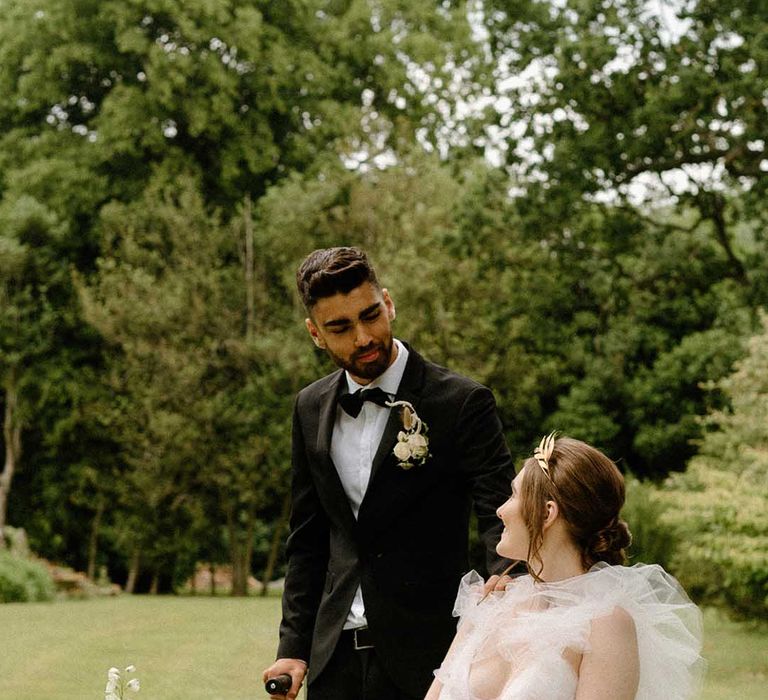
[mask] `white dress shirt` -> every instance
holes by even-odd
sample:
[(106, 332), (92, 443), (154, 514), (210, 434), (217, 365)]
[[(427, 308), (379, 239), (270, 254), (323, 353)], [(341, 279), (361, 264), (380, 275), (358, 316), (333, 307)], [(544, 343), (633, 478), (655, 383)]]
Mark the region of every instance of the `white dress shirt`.
[[(352, 418), (338, 405), (332, 436), (330, 454), (356, 519), (367, 488), (371, 473), (373, 460), (384, 432), (391, 408), (380, 406), (370, 401), (365, 401), (357, 418)], [(346, 371), (346, 378), (349, 392), (353, 393), (359, 389), (379, 387), (393, 398), (397, 392), (406, 366), (408, 351), (400, 341), (394, 339), (397, 355), (393, 363), (377, 378), (365, 386), (358, 384)], [(358, 586), (344, 629), (361, 627), (367, 624), (361, 588)]]

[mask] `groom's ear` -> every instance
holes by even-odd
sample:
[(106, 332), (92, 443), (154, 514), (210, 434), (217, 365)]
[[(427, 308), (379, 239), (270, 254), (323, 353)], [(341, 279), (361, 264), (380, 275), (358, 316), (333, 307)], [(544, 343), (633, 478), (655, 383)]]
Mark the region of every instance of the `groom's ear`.
[(305, 324), (307, 329), (314, 343), (317, 347), (321, 349), (325, 349), (325, 343), (321, 337), (317, 328), (311, 318), (305, 318)]
[(386, 288), (382, 288), (382, 295), (387, 312), (388, 318), (390, 322), (396, 319), (396, 311), (394, 303), (388, 291)]

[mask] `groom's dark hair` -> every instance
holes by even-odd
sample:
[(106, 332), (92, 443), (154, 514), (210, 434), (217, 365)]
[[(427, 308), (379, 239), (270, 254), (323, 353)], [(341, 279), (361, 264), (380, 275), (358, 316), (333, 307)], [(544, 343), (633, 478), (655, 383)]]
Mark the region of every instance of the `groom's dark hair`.
[(319, 299), (332, 296), (338, 293), (346, 294), (367, 281), (377, 287), (380, 286), (374, 269), (364, 251), (355, 247), (335, 247), (315, 250), (306, 257), (297, 271), (297, 287), (303, 304), (309, 313)]

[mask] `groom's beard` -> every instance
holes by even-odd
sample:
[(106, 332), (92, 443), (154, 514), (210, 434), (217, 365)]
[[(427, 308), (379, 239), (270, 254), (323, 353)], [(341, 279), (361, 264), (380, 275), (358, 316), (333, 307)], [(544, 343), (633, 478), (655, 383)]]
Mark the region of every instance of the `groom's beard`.
[[(393, 339), (391, 334), (385, 342), (373, 342), (367, 346), (356, 351), (347, 359), (333, 353), (330, 349), (326, 348), (328, 355), (337, 366), (347, 371), (355, 377), (372, 380), (377, 378), (389, 367), (392, 358), (393, 344)], [(360, 358), (374, 351), (378, 350), (378, 355), (374, 361), (363, 362)]]

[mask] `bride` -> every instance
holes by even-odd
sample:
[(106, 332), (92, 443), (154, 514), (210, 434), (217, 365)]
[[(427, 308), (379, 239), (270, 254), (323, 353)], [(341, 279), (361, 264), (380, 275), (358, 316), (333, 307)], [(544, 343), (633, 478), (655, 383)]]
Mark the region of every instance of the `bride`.
[[(515, 579), (503, 590), (484, 595), (483, 580), (473, 571), (462, 579), (454, 613), (461, 617), (455, 639), (427, 695), (426, 700), (673, 700), (696, 697), (702, 674), (700, 612), (673, 578), (657, 565), (625, 566), (625, 549), (632, 541), (626, 523), (618, 518), (624, 499), (624, 479), (615, 464), (598, 450), (580, 441), (547, 435), (512, 483), (512, 497), (496, 511), (505, 526), (496, 551), (505, 557), (527, 561), (529, 575)], [(492, 579), (484, 590), (494, 588)]]

